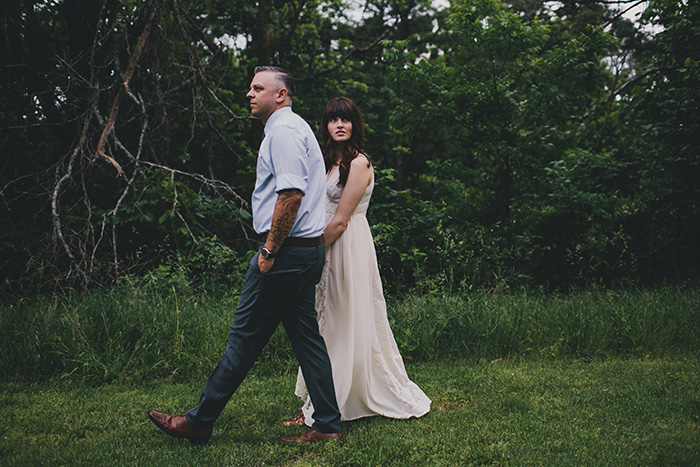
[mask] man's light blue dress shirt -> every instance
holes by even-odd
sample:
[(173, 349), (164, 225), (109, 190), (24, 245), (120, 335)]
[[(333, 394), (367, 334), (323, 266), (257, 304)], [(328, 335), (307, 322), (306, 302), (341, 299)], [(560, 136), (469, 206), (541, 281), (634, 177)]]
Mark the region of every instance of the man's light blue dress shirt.
[(252, 196), (253, 226), (256, 233), (263, 233), (270, 230), (275, 205), (279, 191), (290, 189), (298, 189), (304, 194), (298, 214), (289, 236), (307, 238), (318, 237), (323, 233), (325, 226), (325, 167), (321, 150), (314, 134), (309, 125), (289, 107), (284, 107), (275, 111), (266, 122), (264, 130), (264, 137), (260, 147), (257, 162), (257, 175), (255, 188)]

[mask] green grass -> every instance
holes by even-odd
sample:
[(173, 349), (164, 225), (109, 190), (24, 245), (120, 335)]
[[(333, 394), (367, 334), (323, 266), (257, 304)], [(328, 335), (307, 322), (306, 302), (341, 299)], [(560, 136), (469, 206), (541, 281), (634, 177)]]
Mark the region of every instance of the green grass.
[(0, 303), (0, 465), (282, 465), (323, 466), (584, 465), (700, 465), (700, 287), (667, 287), (613, 290), (594, 288), (570, 294), (468, 292), (463, 295), (412, 295), (390, 301), (388, 315), (411, 376), (433, 400), (432, 412), (421, 419), (403, 421), (374, 418), (344, 424), (346, 442), (293, 447), (277, 441), (278, 436), (303, 432), (280, 424), (298, 410), (299, 402), (293, 395), (296, 365), (284, 333), (279, 329), (256, 365), (218, 421), (209, 445), (201, 447), (165, 436), (145, 416), (149, 408), (176, 413), (194, 406), (205, 379), (220, 357), (237, 302), (236, 293), (223, 297), (193, 292), (186, 284), (95, 292), (71, 298), (47, 297)]
[(286, 428), (280, 423), (297, 411), (300, 402), (293, 396), (294, 372), (286, 371), (276, 375), (251, 373), (219, 418), (210, 442), (204, 447), (166, 436), (145, 417), (149, 408), (174, 412), (189, 409), (196, 401), (204, 381), (201, 377), (182, 383), (155, 381), (143, 385), (116, 383), (95, 387), (56, 381), (28, 384), (0, 383), (0, 409), (4, 417), (0, 430), (0, 463), (5, 466), (44, 465), (142, 465), (421, 466), (489, 465), (602, 466), (700, 466), (700, 358), (694, 353), (650, 359), (514, 359), (474, 362), (413, 363), (408, 366), (409, 374), (433, 400), (431, 413), (420, 419), (392, 420), (378, 417), (344, 423), (345, 441), (306, 445), (286, 445), (276, 440), (279, 436), (304, 432), (302, 427)]
[(492, 357), (522, 355), (541, 355), (559, 357), (594, 357), (630, 354), (643, 355), (681, 350), (700, 351), (700, 288), (661, 287), (644, 289), (615, 289), (593, 288), (564, 295), (528, 292), (504, 293), (471, 292), (465, 295), (429, 296), (409, 296), (392, 304), (389, 315), (392, 321), (392, 328), (404, 356), (425, 360), (439, 359), (444, 355), (467, 355), (479, 357)]
[[(491, 359), (526, 355), (553, 357), (596, 358), (600, 357), (662, 355), (668, 352), (700, 352), (700, 287), (669, 287), (643, 289), (634, 288), (614, 290), (594, 288), (562, 296), (537, 292), (492, 293), (473, 291), (463, 295), (412, 295), (389, 301), (388, 314), (401, 354), (409, 361), (439, 361), (447, 356)], [(163, 287), (147, 286), (93, 292), (71, 298), (47, 297), (0, 303), (0, 378), (15, 381), (39, 381), (55, 378), (98, 384), (120, 381), (146, 381), (156, 377), (181, 381), (208, 374), (220, 357), (237, 302), (235, 293), (222, 297), (196, 292), (184, 284)], [(259, 360), (258, 366), (267, 367), (272, 374), (296, 367), (285, 333), (279, 328)]]

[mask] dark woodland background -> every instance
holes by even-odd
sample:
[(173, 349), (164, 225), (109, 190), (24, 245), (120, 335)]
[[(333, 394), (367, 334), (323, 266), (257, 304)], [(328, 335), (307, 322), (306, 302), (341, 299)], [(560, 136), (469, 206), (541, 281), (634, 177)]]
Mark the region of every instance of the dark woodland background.
[(421, 0), (259, 0), (18, 0), (2, 2), (0, 24), (0, 261), (1, 295), (7, 298), (79, 291), (149, 281), (185, 280), (206, 291), (226, 291), (238, 286), (251, 250), (257, 248), (248, 206), (262, 126), (250, 117), (245, 96), (255, 65), (278, 64), (292, 71), (299, 84), (293, 107), (317, 129), (322, 109), (329, 98), (344, 94), (357, 102), (367, 123), (366, 151), (374, 160), (377, 180), (370, 217), (383, 276), (388, 292), (534, 287), (560, 291), (590, 285), (682, 283), (697, 280), (700, 261), (700, 149), (700, 7), (697, 1), (613, 1), (466, 0), (437, 5)]

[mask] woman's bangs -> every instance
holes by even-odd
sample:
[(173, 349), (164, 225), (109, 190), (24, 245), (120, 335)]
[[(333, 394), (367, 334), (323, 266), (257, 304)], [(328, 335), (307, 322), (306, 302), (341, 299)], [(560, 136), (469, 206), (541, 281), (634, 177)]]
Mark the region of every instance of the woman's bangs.
[(345, 100), (338, 99), (328, 104), (327, 114), (329, 121), (335, 118), (338, 118), (351, 121), (354, 119), (354, 114), (351, 106), (349, 102)]

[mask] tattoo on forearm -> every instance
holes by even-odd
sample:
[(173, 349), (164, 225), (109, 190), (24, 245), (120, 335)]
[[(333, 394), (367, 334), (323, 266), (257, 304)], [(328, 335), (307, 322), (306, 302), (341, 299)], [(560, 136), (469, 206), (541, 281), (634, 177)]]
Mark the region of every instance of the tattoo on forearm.
[(289, 234), (294, 224), (301, 202), (303, 196), (300, 190), (285, 190), (279, 192), (275, 207), (270, 231), (267, 238), (266, 245), (270, 250), (274, 252), (278, 251)]

